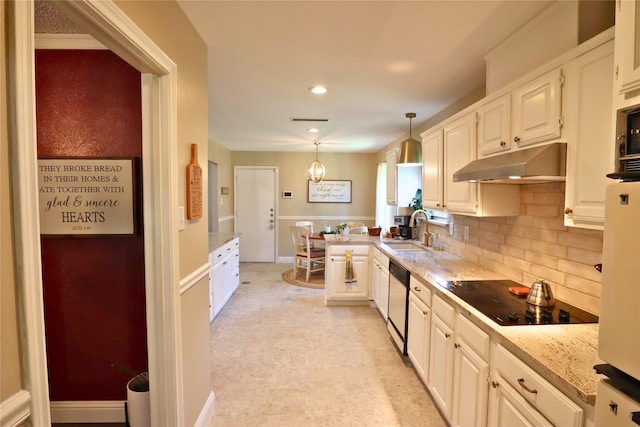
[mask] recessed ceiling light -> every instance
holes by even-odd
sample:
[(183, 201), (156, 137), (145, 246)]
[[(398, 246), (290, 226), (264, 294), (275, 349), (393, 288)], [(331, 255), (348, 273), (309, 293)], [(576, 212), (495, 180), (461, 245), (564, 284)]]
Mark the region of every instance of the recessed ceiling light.
[(319, 131), (319, 129), (315, 128), (312, 128), (308, 129), (308, 132), (314, 133), (318, 133)]
[(323, 86), (314, 86), (309, 89), (312, 93), (317, 94), (324, 94), (327, 92), (327, 88)]

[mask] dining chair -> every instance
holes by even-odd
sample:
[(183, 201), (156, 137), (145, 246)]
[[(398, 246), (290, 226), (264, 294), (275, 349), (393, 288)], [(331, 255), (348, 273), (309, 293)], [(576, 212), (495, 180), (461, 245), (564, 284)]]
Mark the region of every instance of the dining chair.
[(313, 233), (314, 223), (311, 221), (297, 221), (295, 224), (295, 226), (301, 226), (310, 228), (310, 232)]
[(325, 248), (316, 248), (311, 245), (309, 237), (310, 235), (310, 228), (302, 226), (291, 226), (291, 231), (294, 256), (294, 277), (297, 277), (298, 269), (306, 269), (306, 278), (305, 282), (309, 282), (310, 274), (319, 271), (324, 271), (325, 261)]
[[(314, 229), (313, 231), (314, 223), (311, 221), (297, 221), (295, 224), (295, 226), (300, 226), (309, 228), (310, 232), (310, 234), (313, 234)], [(317, 243), (312, 241), (311, 243), (311, 247), (314, 248), (317, 246), (315, 243)], [(318, 245), (320, 246), (322, 246), (323, 245)]]
[(368, 234), (368, 227), (364, 226), (358, 226), (354, 227), (350, 227), (349, 234)]

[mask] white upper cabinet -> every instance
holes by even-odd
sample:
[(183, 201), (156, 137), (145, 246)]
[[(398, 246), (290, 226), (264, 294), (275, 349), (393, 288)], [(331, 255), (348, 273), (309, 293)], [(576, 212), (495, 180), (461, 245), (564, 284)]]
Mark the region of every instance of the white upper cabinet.
[(615, 73), (617, 81), (617, 85), (619, 93), (626, 93), (633, 90), (640, 89), (640, 0), (617, 0), (616, 5), (616, 23), (615, 27), (616, 50), (616, 58)]
[(476, 159), (477, 144), (476, 139), (476, 112), (468, 113), (445, 125), (443, 133), (444, 149), (444, 168), (445, 172), (444, 187), (444, 204), (447, 210), (456, 213), (475, 214), (477, 209), (477, 183), (463, 182), (453, 182), (453, 174), (472, 161)]
[(614, 64), (613, 41), (609, 42), (579, 57), (568, 64), (567, 69), (566, 135), (568, 140), (567, 149), (567, 169), (565, 203), (565, 225), (586, 228), (602, 229), (604, 220), (605, 189), (610, 181), (605, 175), (613, 171), (615, 143), (612, 121), (612, 104), (614, 80), (613, 75)]
[(422, 154), (423, 160), (422, 175), (422, 204), (424, 209), (443, 210), (443, 181), (444, 177), (443, 168), (443, 135), (442, 128), (438, 128), (437, 130), (431, 131), (422, 137)]
[(564, 78), (562, 73), (562, 69), (558, 68), (524, 85), (513, 92), (513, 110), (512, 119), (513, 141), (520, 147), (539, 142), (560, 138), (562, 128), (561, 105), (561, 91)]
[(397, 166), (398, 150), (395, 148), (386, 152), (387, 174), (387, 205), (397, 205)]
[(478, 110), (478, 157), (483, 157), (487, 155), (506, 151), (511, 148), (511, 138), (510, 134), (511, 128), (511, 95), (507, 94), (493, 101), (481, 106)]

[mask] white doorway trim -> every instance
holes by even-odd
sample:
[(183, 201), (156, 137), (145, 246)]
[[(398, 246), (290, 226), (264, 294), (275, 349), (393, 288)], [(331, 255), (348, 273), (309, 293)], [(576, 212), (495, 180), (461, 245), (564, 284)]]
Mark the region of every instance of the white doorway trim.
[[(177, 201), (177, 66), (137, 26), (113, 1), (57, 1), (52, 4), (62, 10), (67, 17), (142, 73), (143, 101), (143, 169), (145, 269), (149, 374), (152, 379), (151, 410), (151, 424), (159, 426), (183, 425), (184, 415), (179, 287)], [(13, 169), (14, 222), (17, 271), (16, 279), (19, 289), (25, 386), (31, 397), (31, 424), (36, 425), (49, 425), (50, 421), (45, 342), (39, 233), (34, 66), (33, 2), (8, 2), (12, 16), (7, 21), (11, 44), (8, 50), (11, 59), (9, 104), (12, 115), (10, 139)]]

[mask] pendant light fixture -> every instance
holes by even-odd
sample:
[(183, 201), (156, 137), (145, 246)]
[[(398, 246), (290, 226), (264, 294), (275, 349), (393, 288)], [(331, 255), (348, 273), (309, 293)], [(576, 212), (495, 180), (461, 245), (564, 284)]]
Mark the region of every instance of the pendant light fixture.
[(309, 165), (308, 170), (308, 179), (316, 183), (320, 182), (324, 177), (326, 172), (326, 168), (322, 163), (318, 161), (318, 147), (320, 144), (320, 142), (314, 141), (314, 143), (316, 146), (316, 156), (315, 160)]
[(409, 118), (410, 122), (409, 133), (409, 138), (402, 142), (400, 146), (400, 153), (398, 161), (398, 165), (411, 166), (422, 166), (422, 152), (421, 143), (411, 137), (411, 119), (416, 117), (416, 113), (406, 113), (405, 117)]

